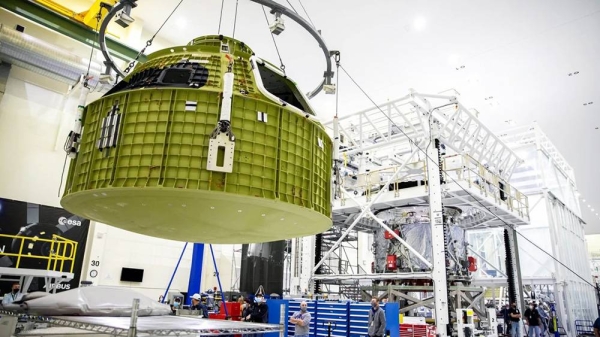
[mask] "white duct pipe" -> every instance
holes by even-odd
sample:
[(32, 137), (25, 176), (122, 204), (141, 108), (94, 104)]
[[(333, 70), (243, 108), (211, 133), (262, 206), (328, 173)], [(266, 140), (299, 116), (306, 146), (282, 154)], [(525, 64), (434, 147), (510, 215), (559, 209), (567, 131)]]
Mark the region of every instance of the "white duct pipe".
[(333, 160), (338, 162), (339, 158), (340, 136), (339, 125), (339, 121), (337, 116), (335, 116), (333, 122), (334, 143), (333, 152)]
[[(13, 64), (65, 83), (71, 84), (75, 83), (80, 79), (81, 75), (87, 73), (89, 59), (83, 58), (77, 55), (70, 53), (65, 50), (34, 37), (0, 24), (0, 60)], [(105, 85), (99, 85), (100, 75), (102, 71), (102, 67), (99, 63), (92, 61), (89, 65), (90, 69), (89, 72), (90, 78), (88, 82), (89, 86), (99, 91), (111, 86)]]
[(220, 121), (230, 121), (231, 114), (231, 110), (233, 94), (234, 80), (234, 76), (233, 72), (228, 72), (224, 74), (224, 80), (222, 104), (221, 108)]
[(82, 118), (85, 107), (86, 102), (89, 91), (87, 88), (83, 87), (82, 86), (75, 117), (75, 121), (73, 129), (69, 136), (68, 143), (65, 150), (69, 149), (68, 150), (68, 156), (72, 159), (76, 157), (79, 149), (79, 145), (81, 137), (82, 127)]

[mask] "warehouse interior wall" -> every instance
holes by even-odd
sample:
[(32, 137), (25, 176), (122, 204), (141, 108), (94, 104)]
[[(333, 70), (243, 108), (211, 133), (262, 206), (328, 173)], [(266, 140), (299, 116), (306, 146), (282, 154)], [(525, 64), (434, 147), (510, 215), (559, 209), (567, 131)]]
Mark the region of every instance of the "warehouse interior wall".
[[(545, 252), (553, 254), (553, 248), (549, 226), (550, 226), (546, 202), (542, 193), (528, 196), (530, 208), (530, 215), (531, 225), (523, 226), (517, 229), (522, 236), (518, 236), (518, 243), (521, 266), (521, 273), (522, 277), (536, 277), (553, 278), (555, 271), (555, 267), (553, 259)], [(533, 241), (538, 247), (534, 246), (529, 240)]]

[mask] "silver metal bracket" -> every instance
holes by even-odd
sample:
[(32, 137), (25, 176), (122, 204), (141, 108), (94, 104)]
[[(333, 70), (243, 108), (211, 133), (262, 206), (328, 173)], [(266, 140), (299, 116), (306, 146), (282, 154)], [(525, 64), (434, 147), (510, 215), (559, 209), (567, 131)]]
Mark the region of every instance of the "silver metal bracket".
[(220, 172), (231, 173), (233, 168), (233, 164), (235, 145), (235, 136), (231, 130), (231, 124), (227, 121), (220, 121), (215, 129), (210, 136), (207, 166), (207, 170)]

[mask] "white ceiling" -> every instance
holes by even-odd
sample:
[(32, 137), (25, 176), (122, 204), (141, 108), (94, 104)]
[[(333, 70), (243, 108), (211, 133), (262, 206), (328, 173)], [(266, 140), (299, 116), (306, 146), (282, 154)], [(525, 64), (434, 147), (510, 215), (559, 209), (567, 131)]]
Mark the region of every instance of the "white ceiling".
[[(584, 219), (588, 224), (586, 233), (600, 233), (600, 218), (594, 214), (600, 210), (600, 181), (596, 175), (599, 161), (595, 156), (600, 154), (596, 147), (600, 136), (600, 81), (600, 0), (503, 0), (452, 0), (418, 1), (396, 0), (301, 0), (331, 50), (341, 50), (342, 65), (377, 103), (405, 95), (409, 88), (428, 93), (436, 93), (452, 88), (456, 89), (467, 106), (479, 110), (481, 119), (492, 129), (499, 131), (512, 127), (504, 121), (513, 120), (517, 126), (537, 122), (555, 144), (575, 170), (579, 190), (586, 203), (582, 205)], [(311, 91), (321, 79), (325, 66), (322, 54), (316, 43), (304, 30), (288, 19), (285, 32), (276, 38), (288, 74), (306, 91)], [(221, 0), (185, 0), (159, 34), (159, 38), (175, 44), (185, 44), (194, 37), (217, 33)], [(276, 63), (278, 59), (260, 6), (247, 0), (239, 0), (236, 37), (245, 42), (259, 55)], [(144, 26), (151, 34), (155, 32), (179, 1), (139, 0), (133, 15), (144, 20)], [(339, 87), (340, 115), (369, 107), (371, 102), (341, 73)], [(335, 97), (320, 94), (312, 102), (324, 119), (331, 119), (335, 110)], [(236, 0), (224, 0), (221, 34), (232, 35)], [(288, 0), (304, 16), (299, 0)], [(289, 7), (287, 0), (277, 0)], [(580, 74), (567, 76), (577, 70)], [(595, 104), (584, 106), (588, 101)]]

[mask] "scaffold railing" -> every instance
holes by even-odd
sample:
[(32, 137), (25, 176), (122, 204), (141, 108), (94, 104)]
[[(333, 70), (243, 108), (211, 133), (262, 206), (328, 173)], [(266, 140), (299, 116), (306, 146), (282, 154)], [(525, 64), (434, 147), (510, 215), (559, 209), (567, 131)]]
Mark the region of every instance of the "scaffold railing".
[[(491, 171), (468, 154), (443, 156), (443, 173), (447, 182), (466, 182), (470, 188), (475, 187), (481, 195), (493, 198), (496, 204), (505, 206), (510, 211), (525, 219), (529, 220), (529, 205), (527, 196), (512, 186), (497, 174)], [(390, 183), (390, 190), (393, 191), (395, 197), (399, 197), (403, 190), (399, 187), (404, 183), (412, 182), (419, 186), (424, 186), (427, 192), (426, 162), (422, 159), (405, 165), (397, 165), (373, 170), (360, 174), (350, 179), (344, 178), (341, 185), (347, 190), (353, 191), (354, 195), (363, 195), (368, 202), (381, 188), (388, 179), (395, 175), (394, 179)], [(348, 196), (340, 191), (335, 195), (339, 195), (340, 205), (345, 206)]]

